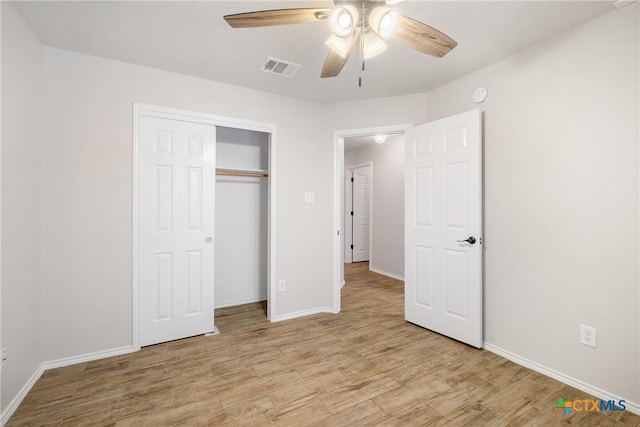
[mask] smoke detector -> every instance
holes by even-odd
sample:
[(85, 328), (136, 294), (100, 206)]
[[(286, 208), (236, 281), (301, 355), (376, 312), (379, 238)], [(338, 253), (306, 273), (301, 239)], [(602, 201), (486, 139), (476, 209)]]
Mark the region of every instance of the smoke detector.
[(288, 77), (292, 77), (301, 67), (301, 65), (286, 61), (271, 57), (267, 57), (266, 61), (263, 65), (261, 69), (265, 72), (282, 76)]

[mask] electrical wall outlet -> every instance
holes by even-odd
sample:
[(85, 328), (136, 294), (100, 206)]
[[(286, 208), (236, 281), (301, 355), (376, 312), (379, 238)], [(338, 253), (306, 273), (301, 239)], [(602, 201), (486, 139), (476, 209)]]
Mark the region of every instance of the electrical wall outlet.
[(279, 292), (283, 292), (286, 291), (286, 281), (284, 280), (279, 280), (278, 283), (278, 290)]
[(584, 325), (580, 325), (580, 343), (591, 347), (596, 348), (596, 328), (594, 327)]
[(6, 353), (6, 348), (2, 348), (0, 353), (1, 365), (1, 366), (3, 370), (6, 366), (7, 356), (6, 357), (7, 351)]

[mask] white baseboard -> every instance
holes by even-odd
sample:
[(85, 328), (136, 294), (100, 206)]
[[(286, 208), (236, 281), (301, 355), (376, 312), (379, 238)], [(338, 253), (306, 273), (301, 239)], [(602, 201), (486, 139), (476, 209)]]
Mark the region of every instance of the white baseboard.
[(57, 368), (101, 359), (130, 353), (134, 352), (133, 346), (126, 346), (118, 348), (75, 356), (44, 362), (43, 366), (45, 370)]
[(105, 358), (130, 353), (134, 351), (132, 345), (118, 348), (59, 359), (42, 363), (37, 369), (2, 413), (0, 424), (3, 427), (19, 406), (28, 393), (43, 373), (47, 370)]
[(261, 296), (254, 298), (252, 298), (237, 300), (230, 301), (217, 304), (214, 304), (214, 309), (222, 308), (253, 303), (259, 302), (268, 300), (266, 294), (265, 296)]
[(404, 276), (402, 276), (391, 273), (371, 267), (371, 263), (369, 269), (369, 270), (375, 273), (376, 273), (402, 281), (404, 281)]
[(20, 390), (16, 396), (12, 400), (2, 413), (0, 421), (0, 425), (3, 426), (8, 422), (10, 418), (18, 408), (21, 403), (31, 389), (44, 372), (45, 369), (42, 363), (32, 375)]
[(292, 313), (282, 315), (278, 315), (270, 322), (276, 322), (298, 318), (322, 313), (326, 313), (335, 314), (333, 308), (329, 307), (318, 307), (320, 308), (315, 308)]
[(512, 361), (513, 362), (528, 368), (559, 381), (598, 398), (606, 401), (613, 400), (625, 400), (626, 409), (635, 414), (640, 415), (640, 405), (596, 387), (562, 373), (520, 356), (484, 341), (483, 348), (493, 353)]

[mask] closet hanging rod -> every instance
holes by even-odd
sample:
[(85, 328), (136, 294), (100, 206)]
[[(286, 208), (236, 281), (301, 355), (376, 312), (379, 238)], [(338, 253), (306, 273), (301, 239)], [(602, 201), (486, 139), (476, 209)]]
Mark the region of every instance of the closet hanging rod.
[(237, 169), (216, 168), (216, 175), (229, 176), (247, 177), (262, 178), (270, 176), (266, 170)]

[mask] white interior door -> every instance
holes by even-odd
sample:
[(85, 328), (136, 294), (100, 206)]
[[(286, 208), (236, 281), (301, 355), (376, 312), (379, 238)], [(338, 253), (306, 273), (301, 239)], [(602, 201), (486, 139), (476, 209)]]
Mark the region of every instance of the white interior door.
[(408, 321), (476, 347), (482, 347), (482, 173), (481, 114), (478, 109), (412, 128), (406, 133), (405, 170), (405, 317)]
[(214, 328), (214, 252), (215, 154), (215, 127), (208, 124), (154, 117), (142, 116), (139, 122), (139, 267), (138, 271), (139, 301), (139, 343), (143, 346), (211, 332)]
[(352, 230), (353, 236), (352, 240), (353, 250), (353, 262), (369, 261), (369, 250), (370, 244), (369, 240), (370, 232), (370, 208), (371, 186), (371, 167), (369, 165), (353, 169), (353, 223)]

